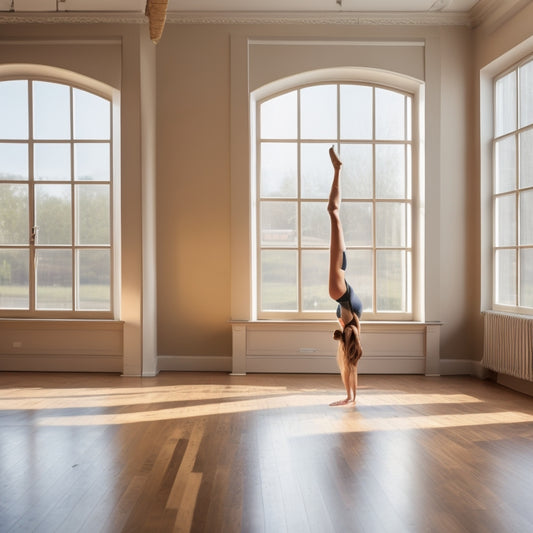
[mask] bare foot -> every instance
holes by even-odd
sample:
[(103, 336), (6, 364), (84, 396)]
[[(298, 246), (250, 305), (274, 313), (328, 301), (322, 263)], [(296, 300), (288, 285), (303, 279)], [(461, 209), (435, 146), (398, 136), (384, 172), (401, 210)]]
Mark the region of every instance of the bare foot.
[(331, 161), (335, 170), (337, 170), (341, 168), (342, 163), (335, 152), (334, 148), (332, 145), (329, 150), (329, 153)]
[(329, 406), (337, 406), (346, 405), (350, 403), (354, 403), (355, 405), (355, 399), (345, 398), (347, 399), (341, 400), (340, 400), (330, 403)]

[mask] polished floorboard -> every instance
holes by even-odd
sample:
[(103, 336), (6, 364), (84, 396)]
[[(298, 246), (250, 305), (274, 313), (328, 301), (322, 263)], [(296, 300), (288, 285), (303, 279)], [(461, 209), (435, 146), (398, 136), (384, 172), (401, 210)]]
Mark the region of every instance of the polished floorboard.
[(326, 532), (415, 533), (421, 532), (526, 533), (533, 532), (533, 399), (490, 382), (466, 377), (360, 376), (357, 406), (328, 407), (329, 402), (343, 397), (339, 375), (260, 375), (232, 376), (222, 373), (162, 373), (153, 379), (94, 374), (0, 373), (0, 532), (10, 532), (218, 532), (283, 533)]

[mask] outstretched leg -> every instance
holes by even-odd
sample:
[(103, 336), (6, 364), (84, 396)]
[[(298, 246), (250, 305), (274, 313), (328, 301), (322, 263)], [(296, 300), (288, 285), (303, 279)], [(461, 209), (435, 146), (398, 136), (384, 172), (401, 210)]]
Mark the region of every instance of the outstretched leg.
[[(329, 283), (329, 293), (331, 298), (336, 300), (342, 296), (346, 290), (346, 286), (343, 267), (343, 253), (345, 249), (345, 245), (343, 231), (340, 216), (341, 193), (340, 188), (340, 172), (342, 164), (335, 152), (332, 146), (329, 152), (334, 171), (333, 180), (329, 197), (328, 206), (328, 212), (330, 217), (331, 227), (330, 250)], [(346, 390), (346, 398), (342, 400), (336, 401), (329, 405), (333, 406), (345, 405), (349, 403), (355, 402), (357, 385), (357, 367), (347, 364), (343, 345), (339, 341), (338, 352), (338, 365), (340, 369), (342, 380)]]
[(345, 246), (343, 232), (340, 217), (340, 206), (341, 202), (340, 183), (340, 172), (342, 163), (337, 156), (332, 146), (329, 151), (329, 153), (334, 170), (333, 180), (329, 197), (328, 209), (331, 225), (330, 250), (329, 283), (329, 293), (331, 298), (335, 300), (339, 298), (345, 293), (346, 289), (342, 267), (343, 253)]

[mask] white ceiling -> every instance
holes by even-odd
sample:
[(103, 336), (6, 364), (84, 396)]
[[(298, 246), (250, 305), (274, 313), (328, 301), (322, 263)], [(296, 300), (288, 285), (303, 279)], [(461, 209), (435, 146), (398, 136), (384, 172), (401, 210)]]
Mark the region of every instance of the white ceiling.
[[(456, 12), (468, 13), (479, 0), (168, 0), (167, 12), (297, 12), (419, 12), (438, 11), (451, 13)], [(146, 0), (0, 0), (0, 11), (31, 12), (54, 12), (59, 11), (82, 12), (105, 12), (138, 13), (144, 12)]]

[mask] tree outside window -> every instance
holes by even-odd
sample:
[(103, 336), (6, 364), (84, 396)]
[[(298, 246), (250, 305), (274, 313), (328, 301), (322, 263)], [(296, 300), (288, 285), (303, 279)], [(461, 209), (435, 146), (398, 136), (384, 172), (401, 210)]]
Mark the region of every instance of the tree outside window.
[(331, 313), (332, 305), (327, 288), (329, 255), (329, 220), (326, 208), (332, 176), (328, 150), (331, 145), (335, 146), (343, 162), (341, 216), (344, 228), (348, 262), (347, 277), (364, 303), (365, 317), (412, 319), (412, 189), (412, 95), (384, 87), (351, 83), (325, 83), (295, 89), (257, 103), (257, 198), (257, 286), (258, 318), (312, 318)]
[(81, 312), (110, 313), (112, 308), (112, 247), (111, 208), (112, 174), (111, 104), (108, 99), (73, 86), (34, 79), (0, 80), (0, 311), (5, 316), (11, 311), (26, 311), (30, 315), (54, 312), (71, 313)]

